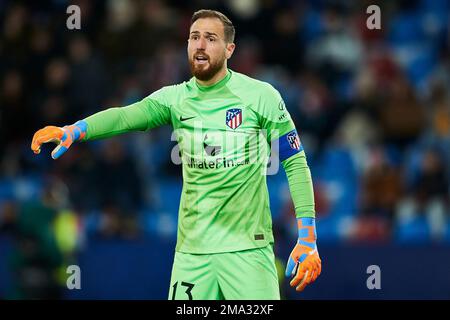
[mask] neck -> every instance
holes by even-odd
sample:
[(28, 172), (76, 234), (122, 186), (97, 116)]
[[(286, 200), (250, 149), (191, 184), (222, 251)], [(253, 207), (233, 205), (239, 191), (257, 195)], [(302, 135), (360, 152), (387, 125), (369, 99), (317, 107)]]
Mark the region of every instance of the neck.
[(204, 81), (196, 78), (197, 83), (202, 86), (209, 86), (213, 85), (221, 80), (226, 77), (227, 72), (227, 68), (226, 63), (223, 68), (212, 77), (211, 79)]

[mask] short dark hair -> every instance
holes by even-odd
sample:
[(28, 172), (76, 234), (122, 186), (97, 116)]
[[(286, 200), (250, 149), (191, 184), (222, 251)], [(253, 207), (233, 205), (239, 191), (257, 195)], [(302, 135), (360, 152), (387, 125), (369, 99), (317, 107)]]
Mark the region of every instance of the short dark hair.
[(218, 11), (212, 10), (203, 9), (197, 11), (192, 15), (191, 22), (191, 26), (197, 20), (203, 18), (215, 18), (219, 19), (222, 23), (224, 28), (224, 32), (225, 40), (228, 43), (232, 43), (234, 42), (235, 34), (235, 28), (231, 20), (222, 13)]

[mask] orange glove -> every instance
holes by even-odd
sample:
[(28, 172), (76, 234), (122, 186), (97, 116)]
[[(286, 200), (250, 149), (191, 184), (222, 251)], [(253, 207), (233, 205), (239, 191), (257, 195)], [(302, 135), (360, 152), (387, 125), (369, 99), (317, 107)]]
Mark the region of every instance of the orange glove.
[(31, 146), (32, 151), (36, 154), (39, 154), (41, 150), (41, 145), (44, 143), (53, 142), (59, 145), (52, 151), (51, 155), (53, 159), (57, 159), (69, 149), (73, 142), (78, 141), (84, 138), (86, 134), (87, 128), (87, 123), (84, 121), (79, 121), (75, 123), (75, 124), (63, 127), (49, 126), (39, 130), (34, 134)]
[(309, 284), (315, 281), (321, 272), (321, 261), (317, 249), (316, 241), (315, 218), (297, 218), (299, 236), (298, 241), (291, 253), (288, 261), (285, 274), (288, 277), (294, 276), (290, 282), (291, 287), (296, 287), (296, 291), (301, 291)]

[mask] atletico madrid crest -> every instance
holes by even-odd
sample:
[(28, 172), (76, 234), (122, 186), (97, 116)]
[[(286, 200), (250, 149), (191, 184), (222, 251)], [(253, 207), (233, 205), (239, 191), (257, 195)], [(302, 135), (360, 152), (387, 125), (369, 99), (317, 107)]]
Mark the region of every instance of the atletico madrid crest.
[(296, 150), (300, 150), (300, 141), (298, 136), (295, 130), (287, 135), (287, 139), (289, 143), (291, 148)]
[(240, 126), (242, 122), (242, 109), (236, 108), (232, 109), (230, 109), (226, 111), (226, 125), (229, 127), (234, 130)]

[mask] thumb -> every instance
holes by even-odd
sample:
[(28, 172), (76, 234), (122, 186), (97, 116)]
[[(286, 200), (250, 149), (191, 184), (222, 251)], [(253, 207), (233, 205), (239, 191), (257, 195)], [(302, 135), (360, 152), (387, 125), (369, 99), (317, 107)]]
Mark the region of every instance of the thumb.
[(60, 144), (52, 151), (51, 155), (54, 160), (58, 159), (60, 157), (68, 150), (68, 148)]
[(286, 277), (290, 277), (292, 276), (294, 272), (294, 268), (295, 268), (297, 264), (292, 257), (293, 256), (290, 256), (286, 267), (285, 274)]
[(58, 159), (60, 157), (69, 149), (73, 142), (72, 137), (70, 134), (63, 129), (63, 137), (62, 135), (61, 141), (56, 148), (52, 151), (51, 155), (54, 160)]

